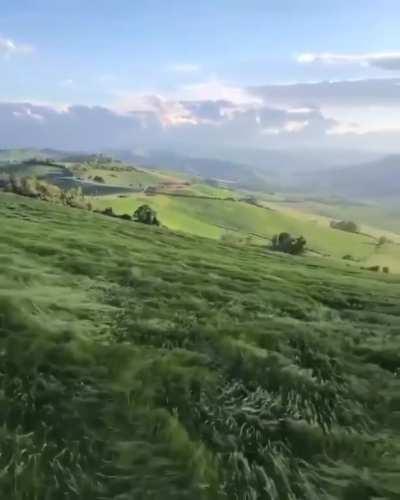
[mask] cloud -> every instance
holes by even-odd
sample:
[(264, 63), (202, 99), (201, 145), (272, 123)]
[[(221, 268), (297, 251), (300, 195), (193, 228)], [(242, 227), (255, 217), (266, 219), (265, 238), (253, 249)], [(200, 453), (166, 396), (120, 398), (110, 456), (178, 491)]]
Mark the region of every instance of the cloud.
[(292, 110), (279, 109), (262, 106), (257, 108), (222, 100), (218, 101), (175, 101), (164, 99), (159, 96), (145, 96), (143, 101), (129, 111), (114, 110), (102, 107), (76, 106), (57, 108), (46, 105), (27, 103), (0, 103), (0, 147), (51, 147), (65, 149), (91, 149), (145, 147), (151, 148), (176, 147), (183, 144), (193, 146), (193, 151), (222, 144), (234, 146), (253, 146), (261, 147), (269, 144), (268, 131), (274, 130), (274, 135), (282, 137), (324, 134), (333, 124), (332, 119), (327, 119), (317, 110)]
[(232, 102), (236, 104), (260, 104), (261, 100), (245, 88), (227, 83), (215, 78), (212, 78), (203, 82), (181, 86), (178, 90), (178, 98), (184, 100), (191, 100), (204, 101), (211, 100), (215, 101), (219, 100)]
[(6, 58), (16, 55), (23, 55), (32, 53), (34, 50), (33, 46), (26, 44), (20, 44), (13, 41), (12, 39), (0, 37), (0, 55), (4, 55)]
[(199, 72), (201, 68), (200, 67), (199, 65), (195, 64), (186, 63), (182, 63), (180, 64), (173, 64), (167, 67), (168, 70), (171, 71), (178, 73), (190, 74)]
[(297, 56), (297, 62), (305, 64), (319, 63), (326, 64), (356, 64), (364, 66), (371, 66), (386, 70), (391, 70), (393, 71), (400, 70), (400, 51), (395, 52), (367, 53), (356, 54), (352, 53), (347, 54), (329, 53), (303, 53)]
[(267, 85), (247, 88), (248, 92), (261, 99), (266, 103), (273, 103), (278, 106), (283, 106), (321, 108), (328, 106), (359, 107), (371, 106), (390, 107), (394, 105), (400, 105), (400, 78), (394, 78), (384, 79), (379, 79), (350, 80), (338, 81), (326, 81), (311, 83), (299, 83), (283, 85)]
[(269, 85), (247, 88), (236, 87), (215, 80), (182, 87), (178, 95), (156, 95), (122, 94), (112, 108), (96, 106), (54, 106), (44, 103), (21, 102), (17, 103), (0, 103), (0, 147), (48, 147), (79, 150), (97, 150), (106, 148), (181, 149), (203, 155), (222, 147), (273, 148), (340, 146), (370, 149), (397, 148), (400, 138), (398, 119), (400, 115), (400, 79), (384, 79), (284, 85)]

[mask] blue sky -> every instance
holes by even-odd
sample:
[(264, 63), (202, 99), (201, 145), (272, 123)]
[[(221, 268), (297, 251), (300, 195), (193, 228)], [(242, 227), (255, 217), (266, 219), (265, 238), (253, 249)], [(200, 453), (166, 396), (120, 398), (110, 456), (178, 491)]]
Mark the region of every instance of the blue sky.
[[(329, 81), (380, 80), (397, 79), (400, 75), (400, 41), (398, 33), (400, 18), (400, 2), (396, 0), (279, 0), (205, 0), (201, 2), (176, 0), (3, 0), (0, 12), (0, 102), (17, 102), (46, 103), (50, 105), (97, 105), (119, 110), (137, 107), (141, 95), (153, 95), (169, 101), (183, 99), (202, 100), (223, 98), (228, 100), (245, 101), (249, 89), (267, 86)], [(314, 103), (310, 103), (329, 115), (354, 124), (371, 120), (371, 109), (377, 104), (372, 99), (363, 110), (358, 107)], [(382, 113), (375, 121), (376, 127), (392, 128), (397, 116), (384, 118)], [(265, 94), (250, 92), (249, 103), (255, 98), (265, 100)], [(283, 102), (279, 103), (269, 102), (269, 106), (288, 106)]]
[(31, 44), (36, 50), (31, 57), (15, 57), (1, 64), (4, 70), (1, 97), (13, 99), (28, 98), (42, 100), (105, 104), (111, 99), (113, 90), (163, 91), (178, 87), (182, 84), (214, 78), (238, 85), (252, 85), (337, 78), (359, 78), (378, 75), (378, 71), (357, 67), (311, 67), (295, 63), (296, 54), (307, 52), (357, 53), (394, 51), (399, 48), (400, 3), (395, 0), (305, 1), (257, 1), (219, 0), (200, 2), (183, 1), (81, 0), (5, 0), (0, 12), (0, 34), (19, 43)]

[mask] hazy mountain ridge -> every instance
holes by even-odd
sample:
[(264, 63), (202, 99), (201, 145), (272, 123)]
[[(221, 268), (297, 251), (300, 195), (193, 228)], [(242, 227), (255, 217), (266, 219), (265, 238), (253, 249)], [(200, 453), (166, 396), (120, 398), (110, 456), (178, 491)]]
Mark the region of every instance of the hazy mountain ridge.
[(375, 161), (343, 168), (334, 169), (324, 172), (313, 173), (305, 177), (305, 184), (314, 189), (348, 197), (377, 199), (398, 196), (400, 192), (400, 155), (390, 155)]
[[(373, 153), (360, 154), (356, 151), (350, 151), (298, 150), (246, 150), (238, 149), (214, 151), (215, 156), (203, 156), (199, 157), (168, 150), (155, 150), (138, 152), (127, 150), (105, 150), (101, 158), (111, 157), (126, 163), (153, 169), (172, 170), (207, 179), (214, 179), (243, 188), (252, 189), (299, 192), (359, 199), (391, 199), (400, 193), (400, 154), (393, 154), (383, 157)], [(53, 159), (59, 161), (90, 161), (99, 154), (87, 151), (83, 152), (75, 151), (68, 152), (51, 149), (0, 150), (0, 161), (23, 161), (32, 157)]]

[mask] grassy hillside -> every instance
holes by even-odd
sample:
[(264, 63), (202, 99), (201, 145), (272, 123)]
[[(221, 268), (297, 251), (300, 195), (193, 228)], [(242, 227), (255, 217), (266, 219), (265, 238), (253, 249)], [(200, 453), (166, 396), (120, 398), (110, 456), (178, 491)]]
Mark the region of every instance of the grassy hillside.
[(400, 203), (398, 199), (393, 198), (389, 198), (379, 203), (371, 202), (353, 202), (342, 199), (324, 198), (310, 198), (306, 196), (278, 194), (274, 196), (267, 196), (261, 193), (258, 193), (259, 198), (265, 201), (268, 206), (284, 209), (288, 208), (301, 213), (320, 215), (330, 219), (355, 220), (366, 227), (379, 228), (386, 231), (396, 233), (400, 237)]
[(78, 171), (82, 179), (89, 180), (97, 176), (99, 176), (103, 178), (106, 184), (113, 186), (136, 187), (140, 186), (144, 188), (150, 185), (156, 185), (166, 181), (177, 180), (172, 176), (162, 174), (154, 171), (131, 168), (127, 167), (113, 170), (109, 168), (97, 167), (94, 165), (89, 165), (84, 167), (84, 169)]
[(235, 248), (213, 241), (18, 197), (0, 193), (0, 260), (0, 376), (2, 452), (0, 456), (0, 498), (27, 499), (202, 499), (206, 500), (260, 498), (269, 500), (396, 499), (400, 496), (399, 381), (400, 359), (400, 278), (373, 274), (318, 259), (270, 255), (257, 248)]
[(17, 164), (8, 165), (0, 167), (0, 174), (4, 174), (8, 175), (12, 174), (16, 176), (25, 176), (41, 178), (50, 175), (66, 175), (66, 169), (61, 165), (49, 165), (44, 163), (42, 164), (33, 164), (15, 163)]
[[(329, 227), (327, 219), (320, 219), (316, 216), (305, 217), (301, 212), (291, 213), (280, 210), (270, 210), (257, 207), (243, 202), (215, 200), (158, 195), (149, 197), (142, 194), (139, 194), (122, 198), (112, 197), (93, 199), (94, 206), (100, 209), (112, 206), (117, 213), (132, 213), (141, 204), (146, 203), (151, 205), (158, 213), (163, 224), (172, 229), (207, 237), (216, 238), (227, 232), (231, 232), (244, 236), (250, 234), (256, 237), (256, 241), (261, 242), (268, 240), (275, 234), (284, 231), (305, 236), (310, 249), (321, 254), (341, 258), (347, 254), (351, 254), (355, 257), (361, 259), (362, 265), (376, 265), (376, 241), (373, 237), (334, 230)], [(379, 264), (390, 265), (393, 271), (400, 272), (400, 245), (386, 245), (379, 252)], [(385, 254), (389, 261), (385, 264)]]

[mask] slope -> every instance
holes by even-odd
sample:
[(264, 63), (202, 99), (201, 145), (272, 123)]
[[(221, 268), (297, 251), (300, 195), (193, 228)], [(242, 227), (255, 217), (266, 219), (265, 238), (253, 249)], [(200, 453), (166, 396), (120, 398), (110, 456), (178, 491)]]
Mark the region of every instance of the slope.
[(202, 499), (207, 500), (255, 498), (321, 500), (357, 498), (399, 498), (400, 446), (398, 433), (400, 346), (400, 279), (375, 275), (314, 259), (269, 255), (256, 248), (233, 248), (214, 241), (147, 227), (86, 212), (0, 194), (0, 222), (3, 231), (0, 240), (0, 376), (2, 452), (0, 456), (0, 493), (2, 498)]
[[(362, 265), (374, 265), (376, 253), (376, 236), (348, 233), (331, 229), (328, 224), (328, 220), (317, 216), (305, 216), (300, 212), (265, 209), (244, 202), (228, 200), (212, 199), (206, 199), (195, 197), (157, 195), (148, 196), (141, 193), (121, 198), (115, 197), (102, 197), (93, 199), (93, 205), (100, 210), (110, 206), (119, 214), (126, 213), (132, 214), (138, 206), (145, 203), (151, 205), (158, 213), (163, 224), (172, 229), (212, 238), (220, 238), (223, 234), (232, 233), (243, 237), (249, 235), (253, 236), (256, 242), (264, 242), (271, 239), (274, 234), (284, 231), (299, 235), (303, 234), (307, 238), (309, 248), (313, 251), (326, 256), (341, 258), (348, 253), (361, 260)], [(389, 258), (393, 271), (400, 272), (400, 245), (390, 245), (390, 254), (396, 256), (395, 260)], [(385, 255), (381, 251), (380, 260)]]

